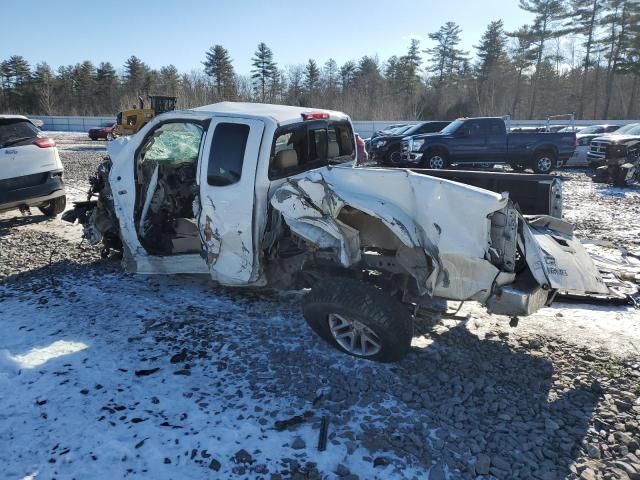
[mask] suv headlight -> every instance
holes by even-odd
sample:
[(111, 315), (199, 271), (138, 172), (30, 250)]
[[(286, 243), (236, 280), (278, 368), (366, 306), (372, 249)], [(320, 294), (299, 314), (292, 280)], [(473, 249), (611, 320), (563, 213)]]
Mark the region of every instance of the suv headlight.
[(380, 148), (384, 146), (387, 142), (386, 140), (380, 140), (376, 142), (376, 148)]
[(416, 152), (420, 150), (423, 145), (425, 140), (423, 139), (415, 139), (411, 144), (411, 150), (414, 152)]

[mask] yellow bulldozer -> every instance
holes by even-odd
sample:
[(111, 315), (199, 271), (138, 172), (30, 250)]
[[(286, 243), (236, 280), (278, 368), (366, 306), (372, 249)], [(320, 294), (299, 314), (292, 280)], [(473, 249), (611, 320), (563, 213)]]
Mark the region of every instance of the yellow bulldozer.
[(177, 97), (154, 95), (149, 95), (149, 107), (145, 108), (143, 99), (139, 96), (139, 108), (134, 107), (130, 110), (125, 110), (117, 114), (117, 119), (114, 131), (116, 136), (130, 135), (137, 132), (154, 117), (162, 113), (175, 110)]

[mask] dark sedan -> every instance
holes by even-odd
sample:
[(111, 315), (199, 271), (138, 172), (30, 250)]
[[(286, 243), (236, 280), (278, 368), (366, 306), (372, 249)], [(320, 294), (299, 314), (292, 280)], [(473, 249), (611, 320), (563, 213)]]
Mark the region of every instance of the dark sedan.
[(447, 126), (450, 122), (442, 121), (425, 121), (409, 127), (408, 129), (397, 129), (392, 131), (388, 134), (371, 139), (371, 143), (369, 153), (370, 159), (382, 164), (391, 164), (396, 165), (401, 163), (401, 144), (403, 138), (419, 134), (436, 133), (440, 131)]
[(89, 138), (94, 141), (98, 139), (111, 140), (115, 137), (114, 129), (116, 125), (113, 123), (107, 123), (99, 127), (95, 128), (91, 128), (88, 133)]

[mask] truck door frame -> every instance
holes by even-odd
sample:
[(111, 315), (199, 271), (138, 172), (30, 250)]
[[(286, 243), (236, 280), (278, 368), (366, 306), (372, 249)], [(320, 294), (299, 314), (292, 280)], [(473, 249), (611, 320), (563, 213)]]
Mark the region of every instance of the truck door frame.
[[(256, 118), (245, 118), (230, 116), (214, 116), (211, 120), (197, 175), (199, 187), (199, 211), (196, 217), (203, 247), (204, 262), (212, 278), (221, 284), (230, 285), (246, 285), (254, 280), (255, 257), (254, 222), (256, 179), (256, 173), (261, 152), (262, 141), (266, 126), (263, 120)], [(232, 183), (220, 184), (209, 175), (215, 161), (220, 152), (215, 152), (216, 130), (223, 124), (244, 125), (249, 128), (245, 141), (240, 177)]]

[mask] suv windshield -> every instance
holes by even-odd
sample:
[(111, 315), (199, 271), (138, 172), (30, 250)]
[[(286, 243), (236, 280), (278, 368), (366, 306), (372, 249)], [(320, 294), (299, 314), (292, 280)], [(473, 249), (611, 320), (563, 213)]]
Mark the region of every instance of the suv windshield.
[(420, 129), (422, 128), (423, 124), (417, 124), (412, 126), (403, 132), (401, 132), (408, 136), (415, 135), (413, 134), (419, 133)]
[(4, 148), (6, 146), (16, 145), (23, 142), (29, 141), (38, 137), (39, 131), (30, 121), (22, 119), (0, 119), (0, 148)]
[(412, 127), (411, 125), (405, 125), (407, 126), (398, 127), (393, 129), (389, 131), (385, 131), (386, 134), (387, 132), (391, 135), (399, 135), (404, 133)]
[(624, 126), (612, 133), (615, 135), (640, 135), (640, 123), (635, 123), (633, 124), (629, 124)]

